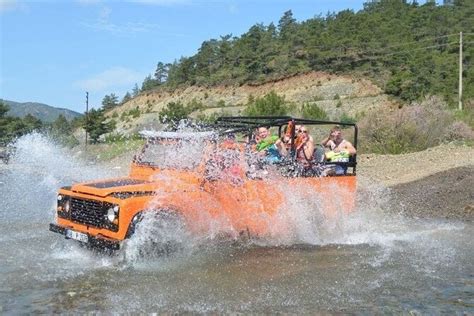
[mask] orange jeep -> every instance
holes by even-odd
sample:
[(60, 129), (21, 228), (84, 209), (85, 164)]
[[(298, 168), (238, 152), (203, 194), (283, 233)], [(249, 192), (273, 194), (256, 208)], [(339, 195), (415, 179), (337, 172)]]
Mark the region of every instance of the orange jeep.
[[(356, 155), (352, 156), (348, 161), (331, 163), (324, 161), (324, 149), (319, 145), (315, 145), (314, 155), (302, 164), (297, 159), (298, 138), (295, 132), (295, 126), (304, 124), (313, 134), (337, 124), (353, 133), (353, 146), (357, 147), (357, 128), (355, 124), (300, 119), (289, 117), (221, 117), (213, 125), (198, 132), (169, 132), (145, 131), (141, 133), (147, 140), (140, 154), (136, 155), (131, 165), (130, 173), (127, 177), (80, 183), (61, 188), (58, 193), (56, 223), (50, 223), (50, 230), (90, 246), (118, 249), (123, 241), (132, 236), (138, 223), (147, 212), (173, 214), (181, 220), (189, 232), (199, 234), (209, 229), (209, 222), (215, 220), (222, 222), (238, 235), (253, 236), (264, 236), (270, 232), (276, 233), (271, 220), (282, 208), (288, 207), (292, 202), (289, 198), (297, 188), (305, 188), (299, 192), (308, 199), (318, 196), (322, 213), (330, 218), (339, 212), (351, 212), (354, 207), (356, 184)], [(275, 132), (273, 139), (286, 139), (286, 155), (281, 154), (280, 160), (268, 160), (267, 151), (256, 151), (256, 132), (261, 126)], [(343, 175), (322, 176), (330, 165), (340, 165), (345, 170)]]

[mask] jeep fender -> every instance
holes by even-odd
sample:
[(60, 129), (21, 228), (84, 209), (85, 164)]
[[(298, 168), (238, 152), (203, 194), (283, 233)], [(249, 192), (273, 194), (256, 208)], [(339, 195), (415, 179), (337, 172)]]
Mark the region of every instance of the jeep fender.
[(180, 212), (174, 209), (166, 208), (161, 208), (157, 209), (145, 209), (137, 212), (131, 220), (124, 239), (128, 239), (134, 235), (132, 234), (134, 234), (138, 224), (142, 221), (145, 214), (148, 213), (152, 212), (158, 214), (158, 213), (171, 214), (180, 218), (180, 220), (183, 220), (182, 216)]

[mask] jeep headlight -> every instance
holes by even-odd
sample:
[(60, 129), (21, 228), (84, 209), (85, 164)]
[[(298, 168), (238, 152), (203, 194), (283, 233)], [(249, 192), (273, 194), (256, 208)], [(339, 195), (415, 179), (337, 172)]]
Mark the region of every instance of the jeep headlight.
[(117, 218), (118, 217), (119, 207), (120, 206), (116, 205), (107, 210), (107, 214), (106, 216), (109, 222), (113, 223)]
[(71, 201), (69, 196), (58, 194), (57, 199), (57, 210), (58, 212), (69, 213), (71, 208)]
[(71, 202), (69, 198), (68, 200), (66, 200), (64, 204), (63, 209), (66, 213), (69, 213), (70, 211), (71, 206)]
[(56, 211), (58, 212), (58, 216), (64, 218), (69, 218), (71, 210), (71, 197), (67, 195), (59, 194), (58, 193)]

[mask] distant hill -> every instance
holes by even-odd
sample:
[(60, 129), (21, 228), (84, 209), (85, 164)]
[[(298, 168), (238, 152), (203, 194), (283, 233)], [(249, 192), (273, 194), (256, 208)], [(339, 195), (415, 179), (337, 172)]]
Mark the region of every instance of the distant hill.
[(3, 102), (8, 105), (10, 109), (7, 113), (7, 115), (17, 117), (23, 117), (30, 114), (44, 122), (54, 122), (61, 113), (68, 121), (83, 115), (74, 111), (62, 108), (58, 108), (50, 106), (45, 104), (33, 102), (28, 102), (22, 103), (6, 100), (0, 99)]

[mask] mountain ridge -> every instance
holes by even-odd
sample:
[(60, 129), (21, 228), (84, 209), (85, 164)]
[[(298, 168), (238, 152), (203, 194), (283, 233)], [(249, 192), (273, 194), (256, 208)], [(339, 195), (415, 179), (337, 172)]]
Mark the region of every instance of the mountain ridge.
[(35, 102), (18, 102), (4, 99), (0, 99), (0, 101), (5, 103), (10, 108), (7, 114), (9, 116), (20, 117), (22, 118), (29, 114), (37, 118), (46, 123), (50, 123), (57, 119), (59, 115), (63, 115), (66, 119), (70, 121), (75, 118), (82, 116), (82, 114), (68, 109), (55, 107), (43, 103)]

